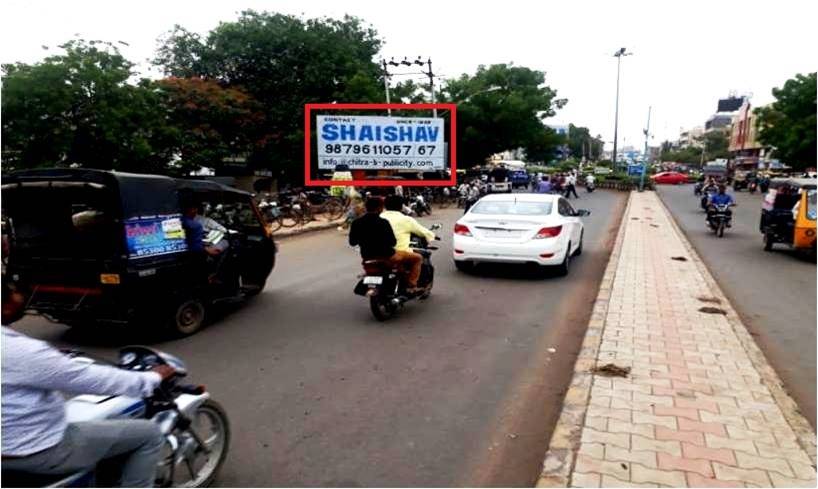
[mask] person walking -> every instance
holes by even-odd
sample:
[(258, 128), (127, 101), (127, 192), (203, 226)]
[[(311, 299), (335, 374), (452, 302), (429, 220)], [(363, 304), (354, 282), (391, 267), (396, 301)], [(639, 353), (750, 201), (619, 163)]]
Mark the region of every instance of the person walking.
[(566, 178), (565, 191), (565, 195), (564, 193), (565, 198), (569, 198), (570, 195), (573, 194), (575, 198), (579, 198), (575, 188), (576, 182), (576, 176), (573, 174), (569, 174)]

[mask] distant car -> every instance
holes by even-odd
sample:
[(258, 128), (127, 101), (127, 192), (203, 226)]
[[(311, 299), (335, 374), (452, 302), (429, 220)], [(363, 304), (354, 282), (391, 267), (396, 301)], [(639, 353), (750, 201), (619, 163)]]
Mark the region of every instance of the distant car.
[(651, 177), (656, 184), (680, 184), (687, 183), (688, 179), (687, 175), (678, 172), (670, 171), (659, 173)]
[(571, 257), (581, 254), (583, 245), (584, 227), (580, 217), (591, 213), (585, 210), (575, 210), (567, 200), (559, 195), (545, 194), (516, 194), (512, 195), (489, 195), (482, 198), (455, 224), (453, 239), (453, 258), (457, 270), (468, 271), (478, 262), (532, 263), (542, 266), (555, 266), (561, 275), (567, 275)]

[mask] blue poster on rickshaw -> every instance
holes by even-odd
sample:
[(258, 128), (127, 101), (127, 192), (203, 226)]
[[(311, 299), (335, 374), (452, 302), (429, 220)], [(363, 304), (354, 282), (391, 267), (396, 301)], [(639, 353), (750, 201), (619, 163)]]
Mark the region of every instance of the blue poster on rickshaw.
[(136, 258), (155, 256), (186, 251), (187, 247), (185, 236), (181, 221), (181, 214), (173, 215), (141, 216), (125, 220), (125, 228), (127, 248), (129, 257)]

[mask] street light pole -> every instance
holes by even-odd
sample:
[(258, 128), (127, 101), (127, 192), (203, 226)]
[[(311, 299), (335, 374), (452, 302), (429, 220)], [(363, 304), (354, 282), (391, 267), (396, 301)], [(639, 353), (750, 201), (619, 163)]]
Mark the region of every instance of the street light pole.
[(644, 191), (644, 180), (645, 174), (647, 170), (647, 165), (649, 161), (648, 155), (649, 145), (649, 135), (650, 119), (652, 106), (649, 106), (648, 116), (647, 120), (646, 129), (644, 130), (645, 138), (645, 143), (643, 163), (643, 168), (641, 173), (640, 182), (640, 191)]
[(617, 148), (618, 134), (618, 118), (619, 96), (620, 74), (621, 57), (633, 54), (631, 53), (626, 53), (626, 48), (623, 47), (614, 54), (614, 57), (617, 57), (617, 72), (616, 93), (615, 116), (615, 129), (613, 145), (612, 164), (614, 172), (616, 169)]

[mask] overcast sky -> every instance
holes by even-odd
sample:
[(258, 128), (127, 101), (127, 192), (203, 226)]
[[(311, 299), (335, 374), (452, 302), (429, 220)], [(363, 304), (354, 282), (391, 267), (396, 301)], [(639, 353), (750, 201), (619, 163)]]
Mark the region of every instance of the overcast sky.
[(310, 17), (356, 15), (373, 26), (385, 42), (382, 54), (387, 57), (431, 57), (437, 74), (450, 77), (473, 72), (479, 64), (510, 62), (546, 72), (546, 82), (569, 102), (552, 121), (586, 126), (609, 142), (613, 140), (616, 64), (613, 52), (624, 46), (634, 55), (623, 58), (620, 97), (620, 145), (643, 146), (648, 106), (653, 106), (651, 130), (655, 135), (652, 145), (677, 136), (680, 128), (701, 125), (716, 109), (717, 100), (732, 91), (751, 95), (755, 106), (773, 101), (769, 91), (797, 73), (816, 71), (815, 2), (803, 1), (621, 1), (495, 1), (491, 2), (326, 0), (274, 1), (188, 1), (184, 0), (96, 1), (2, 1), (0, 31), (0, 62), (35, 62), (55, 51), (53, 47), (76, 36), (129, 43), (120, 50), (132, 61), (139, 62), (143, 74), (152, 76), (143, 60), (153, 56), (157, 38), (176, 24), (204, 34), (220, 22), (234, 20), (243, 9), (268, 10)]

